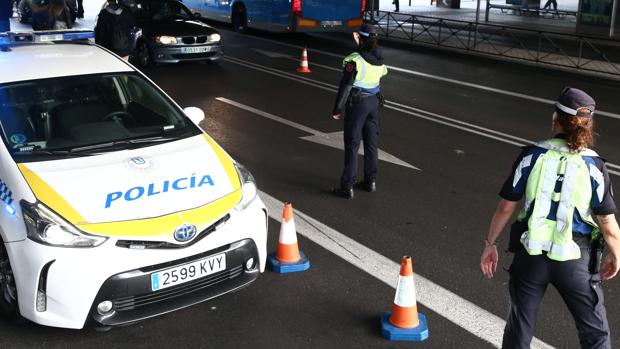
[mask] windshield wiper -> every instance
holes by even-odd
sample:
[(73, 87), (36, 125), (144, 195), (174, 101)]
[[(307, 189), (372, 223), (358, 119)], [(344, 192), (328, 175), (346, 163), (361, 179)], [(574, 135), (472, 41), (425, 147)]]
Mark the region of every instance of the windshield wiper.
[(62, 156), (83, 156), (83, 154), (80, 155), (76, 154), (72, 154), (70, 151), (66, 150), (50, 150), (39, 148), (34, 148), (34, 149), (26, 151), (19, 151), (14, 152), (14, 155), (21, 156), (36, 156), (41, 155)]
[(130, 139), (114, 141), (84, 146), (72, 148), (68, 152), (75, 153), (111, 148), (116, 148), (120, 146), (134, 145), (137, 144), (159, 143), (176, 140), (180, 138), (176, 137), (170, 137), (154, 136), (156, 137), (151, 137)]

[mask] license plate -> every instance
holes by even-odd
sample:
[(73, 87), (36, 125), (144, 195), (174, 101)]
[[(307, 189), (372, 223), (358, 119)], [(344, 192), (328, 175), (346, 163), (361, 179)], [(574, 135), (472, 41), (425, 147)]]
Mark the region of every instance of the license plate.
[(63, 40), (63, 35), (61, 34), (50, 34), (46, 35), (42, 35), (38, 37), (38, 39), (40, 42), (44, 42), (59, 41)]
[(338, 26), (342, 25), (342, 21), (323, 21), (320, 23), (324, 26)]
[(151, 281), (152, 291), (155, 291), (181, 284), (221, 271), (226, 269), (226, 256), (224, 253), (209, 257), (183, 265), (175, 267), (155, 273), (151, 274)]
[(202, 53), (211, 51), (212, 48), (209, 46), (201, 46), (197, 47), (183, 47), (182, 49), (182, 53)]

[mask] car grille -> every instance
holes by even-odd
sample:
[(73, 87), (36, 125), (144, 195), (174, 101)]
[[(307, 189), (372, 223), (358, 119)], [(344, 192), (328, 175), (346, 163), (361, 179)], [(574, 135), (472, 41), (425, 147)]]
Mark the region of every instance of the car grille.
[(196, 37), (190, 36), (186, 37), (182, 37), (181, 39), (183, 43), (188, 45), (195, 44), (200, 44), (205, 43), (208, 41), (208, 37), (206, 36), (198, 36)]
[(112, 299), (115, 311), (120, 312), (134, 310), (160, 302), (164, 302), (171, 299), (184, 296), (213, 286), (224, 281), (240, 276), (243, 272), (243, 266), (240, 265), (231, 269), (209, 276), (193, 281), (166, 289), (143, 295), (124, 297)]
[(216, 230), (224, 224), (230, 219), (230, 214), (227, 214), (201, 232), (192, 240), (188, 243), (182, 244), (177, 244), (169, 242), (163, 241), (151, 241), (129, 240), (118, 240), (115, 246), (120, 247), (134, 249), (171, 249), (186, 248), (196, 243), (210, 234)]

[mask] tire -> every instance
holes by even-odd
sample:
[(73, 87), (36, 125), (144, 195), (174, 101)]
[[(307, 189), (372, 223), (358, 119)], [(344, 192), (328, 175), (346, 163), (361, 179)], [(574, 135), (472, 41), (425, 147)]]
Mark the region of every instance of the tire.
[(153, 57), (151, 49), (145, 41), (142, 40), (138, 42), (136, 50), (136, 60), (139, 66), (145, 68), (149, 67), (149, 66), (153, 65)]
[(246, 33), (248, 28), (247, 25), (247, 14), (244, 4), (239, 4), (234, 6), (231, 23), (232, 21), (233, 30), (239, 33)]
[(25, 319), (21, 315), (19, 311), (17, 289), (7, 250), (6, 249), (3, 241), (0, 238), (0, 316), (12, 323), (17, 324), (21, 324), (25, 323)]

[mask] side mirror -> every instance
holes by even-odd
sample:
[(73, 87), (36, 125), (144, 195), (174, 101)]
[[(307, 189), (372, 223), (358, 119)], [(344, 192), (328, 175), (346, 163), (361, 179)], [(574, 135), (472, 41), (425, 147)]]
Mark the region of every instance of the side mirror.
[(187, 107), (183, 109), (186, 115), (193, 123), (197, 125), (205, 119), (205, 115), (204, 111), (199, 108), (195, 107)]
[(202, 17), (201, 13), (195, 12), (197, 13), (192, 14), (194, 15), (194, 18), (202, 18)]

